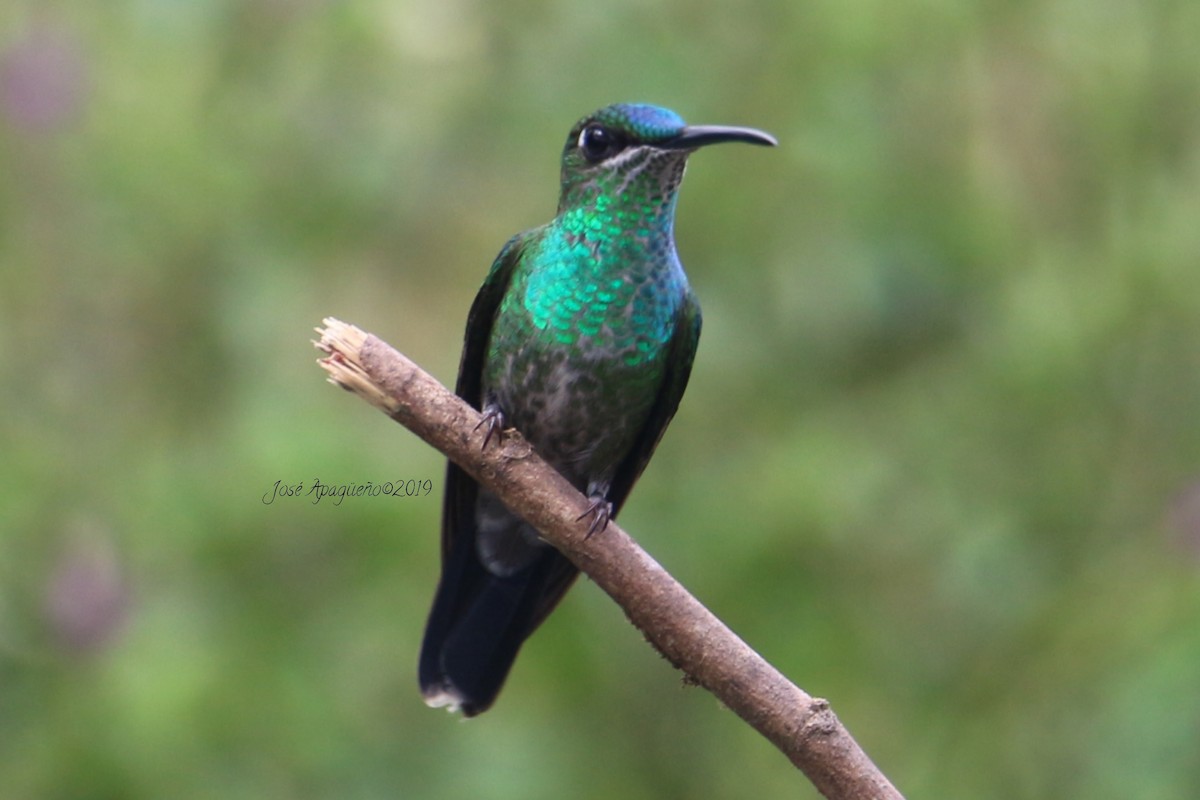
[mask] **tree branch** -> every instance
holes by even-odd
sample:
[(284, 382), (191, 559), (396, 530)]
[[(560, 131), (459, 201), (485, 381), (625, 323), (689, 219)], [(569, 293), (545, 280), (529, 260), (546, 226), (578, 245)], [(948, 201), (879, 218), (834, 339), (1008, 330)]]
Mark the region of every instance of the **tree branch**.
[(824, 700), (812, 697), (791, 683), (694, 598), (612, 521), (602, 533), (586, 538), (588, 523), (579, 521), (589, 502), (516, 433), (506, 430), (501, 444), (484, 447), (479, 413), (386, 343), (352, 326), (327, 317), (317, 347), (329, 356), (318, 361), (329, 373), (329, 381), (358, 394), (453, 460), (541, 532), (546, 541), (561, 551), (622, 607), (630, 620), (665, 658), (686, 674), (688, 680), (704, 687), (781, 750), (824, 796), (833, 800), (904, 800), (859, 747)]

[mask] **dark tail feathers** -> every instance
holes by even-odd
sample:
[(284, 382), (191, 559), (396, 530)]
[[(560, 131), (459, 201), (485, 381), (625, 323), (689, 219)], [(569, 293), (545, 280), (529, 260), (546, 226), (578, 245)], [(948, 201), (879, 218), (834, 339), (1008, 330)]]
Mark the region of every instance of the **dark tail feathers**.
[(558, 552), (549, 547), (532, 565), (511, 577), (499, 578), (486, 570), (476, 556), (472, 542), (459, 541), (448, 555), (426, 628), (419, 665), (420, 684), (426, 703), (434, 707), (447, 706), (469, 717), (483, 712), (495, 701), (522, 644), (549, 610), (544, 606), (549, 594), (553, 594), (555, 603), (566, 586), (554, 591), (566, 569), (573, 579), (574, 568)]

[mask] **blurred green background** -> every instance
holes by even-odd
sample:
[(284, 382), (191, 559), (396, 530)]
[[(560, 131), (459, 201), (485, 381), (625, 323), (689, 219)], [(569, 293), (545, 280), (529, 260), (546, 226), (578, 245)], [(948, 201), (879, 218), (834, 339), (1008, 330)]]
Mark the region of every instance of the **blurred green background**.
[[(583, 581), (526, 648), (496, 708), (469, 724), (422, 706), (414, 675), (421, 628), (437, 575), (442, 459), (410, 434), (324, 381), (308, 338), (329, 314), (382, 335), (447, 383), (453, 381), (466, 309), (506, 237), (553, 214), (561, 141), (577, 117), (615, 100), (656, 101), (698, 122), (757, 125), (779, 136), (780, 149), (714, 148), (694, 158), (679, 208), (678, 246), (705, 311), (705, 329), (688, 396), (621, 520), (657, 558), (782, 671), (832, 705), (880, 766), (910, 798), (1175, 798), (1200, 796), (1200, 56), (1198, 2), (778, 0), (756, 3), (484, 3), (479, 0), (116, 0), (106, 3), (14, 1), (0, 8), (0, 798), (720, 798), (817, 796), (780, 755), (701, 690), (687, 689), (596, 588)], [(376, 482), (433, 479), (431, 497), (262, 502), (275, 484)]]

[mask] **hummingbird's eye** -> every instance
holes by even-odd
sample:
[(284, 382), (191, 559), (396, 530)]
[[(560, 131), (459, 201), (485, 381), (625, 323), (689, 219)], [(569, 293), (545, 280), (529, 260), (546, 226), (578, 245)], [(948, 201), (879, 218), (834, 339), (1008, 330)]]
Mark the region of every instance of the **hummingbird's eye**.
[(596, 163), (616, 153), (622, 148), (622, 144), (617, 136), (606, 128), (598, 124), (592, 124), (587, 126), (581, 131), (578, 142), (578, 146), (589, 162)]

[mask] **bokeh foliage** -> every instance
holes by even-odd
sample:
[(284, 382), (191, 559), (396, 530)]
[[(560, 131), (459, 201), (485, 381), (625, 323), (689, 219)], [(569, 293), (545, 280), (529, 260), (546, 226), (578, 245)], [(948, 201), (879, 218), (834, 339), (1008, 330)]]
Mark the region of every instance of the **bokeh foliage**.
[[(1200, 795), (1200, 254), (1200, 5), (1191, 0), (975, 0), (485, 4), (476, 0), (119, 0), (99, 4), (15, 0), (0, 8), (0, 443), (0, 796), (16, 798), (745, 797), (816, 796), (784, 760), (701, 691), (685, 689), (597, 590), (583, 582), (527, 647), (495, 710), (467, 725), (424, 708), (415, 690), (415, 655), (436, 572), (441, 460), (412, 436), (322, 382), (307, 331), (330, 313), (380, 334), (450, 383), (467, 307), (492, 257), (507, 237), (553, 212), (560, 140), (577, 116), (616, 99), (662, 102), (692, 121), (756, 125), (779, 136), (778, 151), (715, 147), (694, 159), (676, 230), (706, 321), (693, 382), (674, 425), (623, 516), (625, 526), (747, 640), (809, 691), (825, 696), (879, 764), (911, 798), (1174, 798)], [(356, 483), (433, 478), (432, 497), (261, 502), (276, 482)]]

